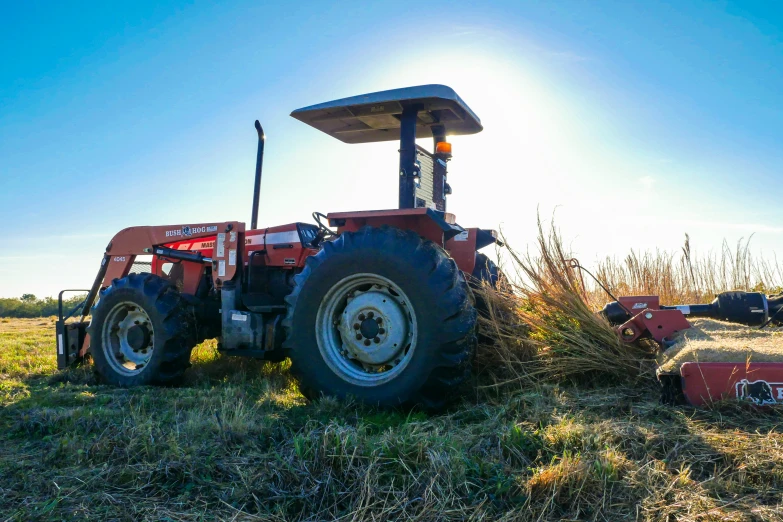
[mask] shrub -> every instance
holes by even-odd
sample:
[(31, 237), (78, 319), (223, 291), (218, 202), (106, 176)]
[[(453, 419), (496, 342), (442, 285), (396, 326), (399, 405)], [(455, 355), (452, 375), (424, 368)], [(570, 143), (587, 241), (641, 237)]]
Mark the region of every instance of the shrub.
[[(46, 317), (52, 316), (58, 314), (58, 304), (57, 299), (50, 297), (39, 299), (32, 294), (25, 294), (20, 298), (0, 298), (0, 317), (23, 318)], [(70, 311), (86, 297), (85, 295), (79, 295), (67, 299), (63, 301), (63, 310), (66, 315)]]

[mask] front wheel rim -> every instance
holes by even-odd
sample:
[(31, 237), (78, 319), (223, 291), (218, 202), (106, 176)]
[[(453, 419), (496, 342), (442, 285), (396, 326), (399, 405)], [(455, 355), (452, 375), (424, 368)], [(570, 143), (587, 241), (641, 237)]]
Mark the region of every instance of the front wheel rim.
[(101, 331), (103, 352), (108, 363), (114, 371), (124, 375), (133, 376), (138, 375), (146, 369), (152, 357), (154, 350), (154, 330), (152, 322), (146, 311), (136, 303), (125, 301), (114, 306), (107, 315)]
[(389, 279), (376, 274), (362, 273), (346, 277), (332, 287), (320, 303), (316, 323), (316, 333), (319, 350), (325, 362), (342, 379), (353, 384), (366, 387), (379, 386), (399, 376), (409, 363), (416, 348), (417, 336), (417, 324), (415, 311), (406, 294)]

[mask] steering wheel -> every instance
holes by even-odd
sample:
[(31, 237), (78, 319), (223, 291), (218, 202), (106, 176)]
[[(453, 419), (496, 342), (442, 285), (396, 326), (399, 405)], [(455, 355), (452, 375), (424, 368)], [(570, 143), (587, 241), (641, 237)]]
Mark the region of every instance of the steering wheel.
[(312, 216), (314, 220), (318, 226), (323, 238), (334, 236), (337, 234), (327, 227), (321, 220), (321, 218), (326, 219), (326, 215), (318, 212), (313, 212)]

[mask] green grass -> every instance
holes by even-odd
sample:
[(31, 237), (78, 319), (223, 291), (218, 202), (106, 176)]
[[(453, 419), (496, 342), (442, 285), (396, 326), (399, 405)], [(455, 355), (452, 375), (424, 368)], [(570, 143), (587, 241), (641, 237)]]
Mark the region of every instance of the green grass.
[(440, 415), (401, 411), (385, 412), (328, 399), (309, 404), (299, 393), (285, 366), (219, 356), (212, 342), (198, 347), (184, 384), (178, 387), (125, 389), (96, 385), (89, 367), (57, 373), (52, 320), (0, 320), (0, 520), (329, 520), (333, 519), (506, 520), (783, 520), (783, 439), (780, 414), (727, 404), (711, 411), (660, 406), (654, 383), (574, 387), (546, 384), (499, 393), (477, 390), (464, 402)]

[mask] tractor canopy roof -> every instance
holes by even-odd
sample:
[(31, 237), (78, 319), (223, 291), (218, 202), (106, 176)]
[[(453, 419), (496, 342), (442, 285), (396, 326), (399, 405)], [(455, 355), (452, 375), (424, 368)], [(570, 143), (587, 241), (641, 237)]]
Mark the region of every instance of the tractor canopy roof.
[(433, 136), (432, 127), (441, 125), (447, 135), (464, 135), (479, 133), (483, 128), (478, 117), (450, 87), (435, 84), (389, 90), (335, 100), (298, 109), (292, 112), (291, 116), (346, 143), (350, 144), (400, 140), (401, 118), (404, 109), (414, 108), (418, 111), (416, 125), (416, 135), (421, 138)]

